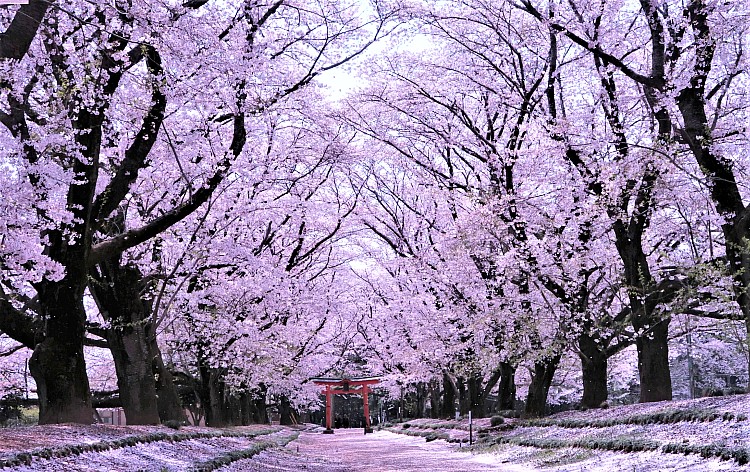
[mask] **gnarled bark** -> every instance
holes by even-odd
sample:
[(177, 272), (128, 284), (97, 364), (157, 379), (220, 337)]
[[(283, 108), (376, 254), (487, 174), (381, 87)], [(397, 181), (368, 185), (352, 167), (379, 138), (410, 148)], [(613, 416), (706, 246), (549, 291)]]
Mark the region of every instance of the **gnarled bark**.
[(91, 272), (95, 282), (90, 283), (90, 289), (104, 318), (111, 324), (105, 333), (114, 359), (120, 395), (128, 424), (156, 424), (170, 420), (184, 422), (186, 418), (174, 385), (172, 375), (164, 365), (151, 321), (151, 303), (141, 295), (144, 283), (140, 270), (131, 266), (121, 266), (120, 261), (116, 258), (99, 264), (100, 272)]
[(666, 319), (649, 328), (649, 333), (636, 339), (636, 344), (638, 352), (639, 375), (641, 385), (640, 402), (652, 402), (672, 399), (672, 389), (668, 355), (668, 333), (669, 319)]
[(501, 362), (499, 366), (500, 372), (500, 382), (498, 390), (498, 399), (496, 407), (496, 411), (509, 410), (514, 410), (515, 408), (516, 391), (515, 378), (515, 368), (511, 363), (505, 362)]
[(85, 313), (81, 296), (77, 296), (76, 291), (64, 283), (70, 278), (67, 276), (62, 282), (45, 284), (43, 311), (46, 315), (45, 331), (47, 335), (42, 342), (36, 345), (29, 362), (29, 370), (36, 383), (40, 405), (39, 424), (63, 423), (68, 422), (90, 424), (94, 422), (94, 414), (83, 352), (84, 329)]
[(443, 389), (441, 413), (440, 416), (444, 418), (451, 418), (455, 415), (456, 388), (454, 383), (447, 373), (443, 375)]
[(607, 376), (608, 358), (603, 346), (597, 345), (596, 338), (587, 333), (582, 333), (578, 339), (578, 344), (580, 352), (579, 356), (582, 364), (583, 390), (581, 405), (590, 408), (598, 408), (607, 400), (608, 396)]
[(536, 361), (534, 365), (531, 382), (526, 401), (525, 411), (524, 413), (526, 417), (538, 417), (543, 416), (546, 412), (546, 407), (549, 390), (553, 380), (554, 375), (561, 359), (561, 354), (553, 357)]

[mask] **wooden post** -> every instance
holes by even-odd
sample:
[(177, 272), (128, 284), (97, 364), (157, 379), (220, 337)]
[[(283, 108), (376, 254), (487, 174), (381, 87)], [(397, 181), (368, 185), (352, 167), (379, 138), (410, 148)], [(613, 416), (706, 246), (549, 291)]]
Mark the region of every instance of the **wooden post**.
[(365, 425), (364, 434), (370, 433), (374, 432), (371, 427), (369, 405), (369, 389), (367, 384), (362, 386), (363, 405), (364, 407)]
[(332, 390), (330, 385), (327, 385), (325, 390), (326, 400), (326, 428), (323, 433), (326, 434), (333, 434), (333, 428), (332, 430), (333, 422), (332, 420), (333, 416), (333, 395)]

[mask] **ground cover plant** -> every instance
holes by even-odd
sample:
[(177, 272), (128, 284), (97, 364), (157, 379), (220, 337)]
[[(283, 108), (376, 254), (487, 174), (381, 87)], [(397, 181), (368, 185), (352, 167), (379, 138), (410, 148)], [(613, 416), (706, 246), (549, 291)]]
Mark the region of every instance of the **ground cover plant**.
[(81, 444), (71, 444), (55, 447), (47, 447), (13, 454), (6, 458), (0, 457), (0, 468), (29, 465), (36, 459), (44, 459), (63, 458), (91, 452), (99, 452), (162, 441), (173, 442), (187, 441), (193, 439), (225, 437), (235, 437), (252, 438), (272, 434), (279, 431), (279, 428), (270, 428), (249, 432), (227, 431), (206, 431), (175, 433), (159, 432), (128, 436), (112, 440), (107, 440)]
[(270, 448), (278, 447), (282, 447), (295, 440), (299, 436), (299, 432), (293, 432), (281, 437), (278, 437), (271, 441), (263, 441), (258, 443), (247, 449), (228, 451), (208, 461), (201, 462), (190, 469), (190, 472), (209, 472), (218, 469), (234, 462), (250, 458), (261, 452)]

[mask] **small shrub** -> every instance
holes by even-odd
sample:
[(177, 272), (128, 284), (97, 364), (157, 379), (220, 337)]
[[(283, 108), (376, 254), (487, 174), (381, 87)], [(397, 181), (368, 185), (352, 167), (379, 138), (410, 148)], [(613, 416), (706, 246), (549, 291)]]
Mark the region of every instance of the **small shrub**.
[(721, 445), (713, 444), (706, 445), (678, 443), (672, 443), (663, 445), (662, 452), (676, 454), (696, 454), (700, 455), (704, 458), (709, 458), (716, 457), (725, 460), (735, 460), (739, 465), (744, 465), (750, 462), (750, 450), (741, 447), (733, 448)]
[(12, 394), (0, 399), (3, 403), (0, 403), (0, 426), (10, 426), (20, 424), (22, 423), (23, 412), (21, 406), (20, 407), (22, 398), (19, 394)]
[(496, 415), (491, 417), (490, 422), (490, 426), (494, 427), (498, 426), (504, 423), (504, 419), (502, 416)]
[(167, 420), (162, 423), (163, 425), (175, 430), (179, 430), (182, 426), (183, 425), (181, 421), (175, 420)]
[(736, 449), (734, 452), (734, 458), (740, 465), (744, 465), (750, 462), (750, 452), (746, 449), (742, 448), (740, 449)]

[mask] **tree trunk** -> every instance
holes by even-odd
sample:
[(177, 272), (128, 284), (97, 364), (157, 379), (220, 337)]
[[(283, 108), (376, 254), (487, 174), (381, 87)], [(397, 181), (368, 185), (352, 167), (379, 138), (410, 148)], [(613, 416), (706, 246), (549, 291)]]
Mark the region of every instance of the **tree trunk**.
[(239, 397), (239, 400), (241, 411), (240, 425), (248, 425), (252, 423), (252, 401), (249, 392), (242, 392)]
[(209, 404), (210, 406), (209, 410), (211, 414), (209, 422), (207, 418), (207, 426), (218, 427), (231, 426), (231, 417), (226, 386), (223, 380), (223, 370), (215, 369), (211, 369), (209, 388), (210, 398)]
[(29, 362), (29, 370), (36, 383), (40, 407), (39, 416), (39, 424), (66, 423), (77, 423), (90, 424), (94, 422), (94, 413), (83, 351), (84, 327), (86, 317), (82, 299), (83, 286), (77, 287), (69, 279), (72, 274), (67, 274), (61, 282), (45, 282), (40, 294), (46, 336), (42, 342), (36, 345)]
[(485, 415), (485, 411), (483, 397), (483, 390), (482, 386), (484, 378), (479, 374), (475, 374), (467, 379), (467, 393), (468, 411), (471, 411), (473, 418), (483, 418)]
[(548, 393), (556, 370), (559, 364), (561, 357), (559, 354), (551, 358), (538, 361), (534, 363), (534, 370), (529, 388), (525, 409), (525, 417), (542, 417), (546, 412), (546, 408)]
[[(722, 226), (726, 241), (725, 244), (725, 249), (734, 281), (734, 291), (738, 305), (744, 318), (746, 332), (745, 349), (750, 348), (750, 251), (748, 251), (748, 242), (750, 239), (747, 231), (742, 224), (738, 222), (730, 223), (728, 222)], [(750, 210), (737, 211), (737, 213), (743, 215)], [(748, 372), (750, 375), (750, 356), (748, 356)], [(750, 391), (750, 382), (748, 385), (748, 391)]]
[(185, 422), (187, 418), (174, 382), (174, 377), (171, 372), (164, 363), (162, 354), (157, 342), (155, 335), (149, 336), (149, 348), (151, 356), (151, 366), (155, 384), (157, 399), (158, 414), (162, 422), (169, 421), (177, 421), (181, 423)]
[(229, 395), (226, 402), (229, 408), (229, 419), (232, 425), (242, 425), (242, 411), (241, 404), (239, 396), (232, 394), (234, 395)]
[(426, 418), (426, 407), (428, 398), (428, 394), (426, 385), (422, 382), (418, 382), (416, 385), (416, 408), (415, 417), (420, 418)]
[(109, 321), (111, 327), (107, 331), (107, 338), (115, 363), (119, 390), (128, 424), (157, 424), (161, 421), (175, 420), (181, 422), (187, 421), (181, 408), (171, 374), (165, 369), (150, 319), (152, 310), (150, 301), (144, 300), (141, 294), (144, 284), (142, 274), (138, 268), (130, 266), (121, 266), (118, 257), (99, 264), (100, 272), (91, 271), (94, 282), (89, 283), (89, 288), (105, 320)]
[(649, 333), (636, 339), (640, 382), (640, 402), (653, 402), (667, 400), (672, 400), (672, 391), (668, 352), (668, 336), (669, 318), (656, 323), (649, 331)]
[(511, 364), (507, 362), (501, 362), (499, 366), (501, 371), (500, 382), (498, 392), (498, 401), (496, 407), (496, 411), (507, 410), (514, 410), (515, 408), (516, 391), (515, 378), (515, 367)]
[(228, 405), (226, 401), (225, 390), (225, 386), (223, 382), (223, 372), (219, 369), (212, 368), (204, 365), (199, 367), (201, 379), (201, 402), (204, 406), (206, 422), (206, 426), (213, 427), (221, 427), (230, 426), (231, 422)]
[(447, 374), (444, 374), (443, 383), (443, 399), (441, 413), (440, 417), (447, 418), (452, 418), (456, 409), (455, 403), (456, 401), (456, 391), (455, 386)]
[(436, 419), (440, 417), (440, 392), (439, 381), (434, 380), (429, 383), (429, 391), (431, 410), (431, 418)]
[(263, 391), (260, 395), (253, 398), (251, 403), (252, 409), (252, 422), (259, 424), (264, 424), (268, 423), (268, 418), (266, 408), (266, 401), (265, 394)]
[(632, 232), (624, 230), (620, 221), (614, 224), (616, 236), (616, 245), (624, 266), (625, 279), (629, 285), (629, 297), (631, 313), (631, 323), (637, 335), (636, 341), (641, 392), (640, 397), (641, 402), (672, 400), (672, 392), (668, 353), (668, 328), (670, 321), (669, 317), (658, 313), (656, 309), (659, 295), (655, 289), (656, 285), (650, 271), (649, 265), (641, 244), (640, 237), (633, 237)]
[(466, 381), (461, 377), (456, 378), (456, 389), (458, 398), (459, 410), (461, 415), (467, 415), (469, 410), (470, 405), (470, 401), (467, 394)]
[(586, 332), (580, 336), (578, 341), (582, 366), (583, 390), (582, 405), (589, 408), (598, 408), (608, 399), (607, 374), (608, 359), (606, 352), (596, 343), (596, 339)]
[(149, 352), (145, 334), (138, 331), (143, 331), (145, 327), (141, 324), (129, 324), (123, 325), (112, 325), (107, 331), (107, 339), (114, 361), (120, 397), (128, 425), (159, 424), (159, 418), (154, 379), (149, 362)]
[(292, 406), (287, 396), (281, 396), (278, 403), (279, 407), (280, 419), (280, 425), (294, 425), (298, 424), (298, 414)]
[(36, 383), (40, 407), (39, 416), (39, 424), (71, 423), (93, 424), (94, 415), (82, 347), (82, 335), (65, 338), (65, 331), (56, 331), (55, 337), (49, 336), (36, 346), (29, 362), (29, 370)]

